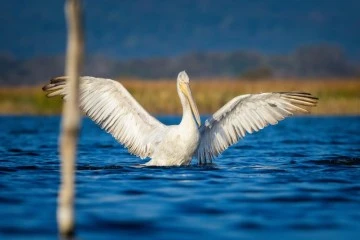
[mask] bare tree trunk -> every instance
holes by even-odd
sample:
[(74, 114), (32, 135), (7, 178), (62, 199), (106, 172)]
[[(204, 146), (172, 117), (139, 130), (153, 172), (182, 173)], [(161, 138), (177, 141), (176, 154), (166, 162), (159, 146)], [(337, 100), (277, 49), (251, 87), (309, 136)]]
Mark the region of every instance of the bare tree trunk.
[(79, 98), (79, 74), (83, 56), (83, 35), (81, 9), (81, 4), (80, 0), (67, 0), (65, 8), (67, 20), (68, 30), (67, 56), (66, 61), (66, 76), (70, 76), (67, 83), (69, 90), (67, 101), (64, 102), (62, 124), (62, 131), (60, 139), (61, 169), (61, 184), (58, 199), (58, 208), (57, 213), (58, 225), (61, 236), (67, 238), (73, 236), (75, 227), (74, 218), (74, 211), (73, 207), (74, 203), (74, 194), (75, 166), (77, 142), (80, 121)]

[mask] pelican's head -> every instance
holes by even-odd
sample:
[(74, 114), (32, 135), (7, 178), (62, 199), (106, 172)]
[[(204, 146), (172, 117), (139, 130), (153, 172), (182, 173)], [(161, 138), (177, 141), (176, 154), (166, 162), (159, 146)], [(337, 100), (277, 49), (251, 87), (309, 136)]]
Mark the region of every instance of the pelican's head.
[(201, 126), (200, 116), (196, 105), (191, 93), (191, 91), (189, 85), (189, 78), (185, 71), (183, 71), (178, 74), (177, 83), (178, 86), (181, 92), (185, 97), (189, 104), (193, 115), (199, 127), (200, 126)]

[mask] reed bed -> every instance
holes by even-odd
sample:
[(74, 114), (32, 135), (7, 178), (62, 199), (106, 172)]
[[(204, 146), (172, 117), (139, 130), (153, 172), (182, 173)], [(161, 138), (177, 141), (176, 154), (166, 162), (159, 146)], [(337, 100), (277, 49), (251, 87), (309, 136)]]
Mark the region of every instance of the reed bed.
[[(318, 115), (360, 115), (360, 79), (278, 79), (264, 80), (224, 79), (199, 79), (191, 81), (191, 86), (192, 92), (199, 109), (202, 114), (208, 114), (214, 112), (235, 96), (243, 94), (277, 91), (305, 91), (311, 93), (319, 98), (319, 105), (311, 110), (311, 114)], [(137, 79), (118, 79), (145, 109), (152, 114), (181, 114), (182, 111), (176, 90), (176, 80), (166, 80), (148, 81)], [(41, 86), (33, 87), (0, 88), (0, 114), (9, 114), (44, 115), (59, 114), (61, 111), (61, 98), (47, 99), (41, 89)]]

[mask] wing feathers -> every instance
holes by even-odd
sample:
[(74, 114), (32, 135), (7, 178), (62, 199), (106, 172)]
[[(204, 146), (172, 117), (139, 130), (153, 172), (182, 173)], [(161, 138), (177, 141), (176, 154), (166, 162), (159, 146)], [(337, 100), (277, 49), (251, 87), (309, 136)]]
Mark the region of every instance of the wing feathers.
[[(111, 134), (132, 153), (142, 158), (150, 156), (153, 150), (153, 141), (165, 128), (165, 126), (146, 112), (136, 101), (121, 84), (115, 81), (108, 79), (89, 77), (80, 77), (80, 107), (87, 115), (104, 129)], [(47, 92), (47, 97), (62, 95), (66, 101), (67, 95), (67, 87), (66, 83), (67, 77), (60, 77), (49, 80), (51, 82), (42, 88)]]
[(204, 163), (211, 162), (213, 158), (220, 154), (231, 145), (235, 143), (247, 133), (252, 133), (262, 129), (270, 124), (274, 125), (288, 116), (292, 115), (297, 112), (309, 112), (303, 107), (311, 107), (316, 106), (318, 99), (310, 94), (302, 92), (279, 92), (277, 93), (267, 93), (242, 95), (234, 98), (226, 104), (210, 117), (200, 129), (201, 137), (197, 150), (195, 154), (198, 159), (200, 164)]

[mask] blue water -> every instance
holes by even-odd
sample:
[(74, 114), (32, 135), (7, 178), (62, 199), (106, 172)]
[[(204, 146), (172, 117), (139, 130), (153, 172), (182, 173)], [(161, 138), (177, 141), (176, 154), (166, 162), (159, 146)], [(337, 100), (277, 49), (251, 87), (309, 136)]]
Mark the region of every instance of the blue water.
[[(297, 117), (284, 120), (277, 125), (248, 136), (215, 160), (215, 166), (197, 166), (195, 161), (188, 167), (154, 168), (133, 167), (143, 161), (127, 153), (110, 135), (104, 132), (88, 119), (84, 119), (79, 146), (77, 167), (76, 208), (77, 238), (82, 239), (169, 239), (354, 239), (360, 236), (360, 117)], [(59, 117), (0, 117), (0, 239), (57, 239), (57, 227), (55, 218), (57, 192), (59, 181), (59, 165), (57, 148)], [(179, 117), (164, 117), (159, 119), (166, 123), (178, 123)]]

